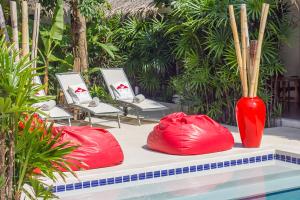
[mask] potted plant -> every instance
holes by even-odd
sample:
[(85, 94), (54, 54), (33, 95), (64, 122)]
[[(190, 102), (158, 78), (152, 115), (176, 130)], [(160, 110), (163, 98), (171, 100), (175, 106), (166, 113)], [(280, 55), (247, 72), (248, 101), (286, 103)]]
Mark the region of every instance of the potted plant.
[[(229, 6), (230, 19), (236, 53), (240, 74), (242, 84), (243, 96), (236, 104), (236, 117), (239, 130), (243, 146), (251, 148), (260, 146), (266, 119), (266, 106), (262, 99), (257, 96), (257, 92), (259, 72), (263, 39), (269, 8), (269, 4), (262, 4), (262, 12), (258, 40), (251, 41), (251, 46), (250, 43), (248, 30), (246, 6), (245, 4), (241, 4), (241, 44), (242, 48), (241, 50), (237, 27), (235, 19), (234, 10), (232, 5)], [(249, 90), (247, 89), (249, 84)]]

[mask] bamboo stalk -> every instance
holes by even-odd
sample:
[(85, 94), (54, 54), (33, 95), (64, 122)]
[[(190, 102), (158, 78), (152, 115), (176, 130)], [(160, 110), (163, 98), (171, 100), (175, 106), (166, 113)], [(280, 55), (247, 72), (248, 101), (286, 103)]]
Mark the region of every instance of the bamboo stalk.
[(250, 53), (251, 49), (250, 50), (250, 46), (251, 45), (247, 46), (246, 53), (247, 54), (246, 58), (247, 56), (246, 63), (247, 78), (248, 82), (247, 81), (248, 85), (248, 97), (249, 95), (250, 88), (251, 76), (251, 68), (252, 70), (251, 65), (251, 60), (250, 55), (251, 57)]
[(256, 96), (258, 81), (260, 66), (261, 55), (262, 45), (264, 35), (266, 24), (269, 8), (269, 4), (265, 4), (265, 3), (263, 4), (261, 20), (260, 24), (258, 40), (257, 45), (257, 51), (255, 56), (254, 65), (254, 76), (252, 77), (250, 91), (250, 97), (254, 97)]
[(33, 61), (32, 67), (35, 68), (36, 68), (37, 63), (36, 63), (37, 51), (38, 45), (39, 33), (40, 15), (40, 10), (41, 8), (40, 3), (36, 3), (35, 6), (34, 22), (33, 27), (32, 47), (32, 53), (31, 58)]
[(230, 18), (231, 28), (233, 33), (235, 49), (236, 51), (237, 60), (240, 73), (240, 77), (242, 84), (243, 96), (246, 97), (247, 95), (245, 88), (244, 81), (243, 71), (242, 68), (243, 64), (240, 45), (239, 39), (236, 22), (235, 17), (234, 10), (232, 5), (229, 5), (229, 10)]
[(28, 5), (27, 1), (22, 1), (22, 55), (23, 57), (29, 54), (29, 37), (28, 20)]
[[(244, 83), (243, 84), (245, 88), (244, 87), (245, 91), (247, 97), (248, 95), (248, 89), (247, 72), (247, 66), (246, 68), (247, 62), (247, 36), (246, 38), (247, 33), (246, 26), (247, 28), (246, 14), (247, 16), (246, 10), (246, 6), (247, 5), (243, 4), (241, 6), (241, 34), (242, 52), (242, 67), (243, 79)], [(245, 97), (244, 94), (243, 96)]]
[(1, 4), (0, 5), (0, 35), (3, 34), (5, 35), (5, 39), (8, 43), (9, 40), (9, 37), (6, 27), (4, 15), (3, 10)]
[[(254, 89), (254, 96), (257, 96), (258, 85), (259, 79), (259, 71), (260, 65), (258, 65), (258, 70), (256, 76), (255, 84)], [(268, 13), (265, 13), (266, 9), (265, 11), (266, 7), (266, 4), (263, 4), (262, 8), (262, 12), (260, 21), (262, 22), (265, 15), (266, 15), (267, 18)]]
[(250, 79), (251, 81), (254, 75), (254, 67), (255, 57), (257, 50), (257, 40), (251, 40), (250, 45), (250, 62), (249, 69)]
[(247, 75), (248, 91), (249, 93), (250, 82), (251, 78), (250, 75), (251, 71), (250, 54), (250, 40), (248, 24), (248, 20), (246, 6), (245, 4), (245, 20), (246, 24), (245, 22), (246, 39), (247, 48), (246, 51), (246, 67)]
[[(10, 13), (11, 17), (12, 33), (12, 39), (15, 51), (18, 52), (19, 52), (19, 44), (18, 31), (17, 10), (17, 6), (15, 1), (10, 1)], [(17, 54), (15, 60), (16, 61), (18, 62), (19, 60), (19, 54)]]

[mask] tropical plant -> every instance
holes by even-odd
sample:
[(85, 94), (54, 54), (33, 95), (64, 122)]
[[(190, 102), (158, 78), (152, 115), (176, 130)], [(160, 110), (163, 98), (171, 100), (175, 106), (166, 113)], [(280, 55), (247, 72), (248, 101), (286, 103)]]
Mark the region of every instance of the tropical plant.
[[(66, 161), (67, 155), (77, 147), (69, 145), (69, 142), (61, 143), (60, 140), (61, 133), (53, 136), (52, 125), (47, 125), (39, 118), (37, 114), (33, 114), (29, 118), (27, 114), (19, 124), (20, 126), (18, 134), (16, 136), (16, 173), (16, 190), (15, 194), (20, 195), (23, 191), (30, 199), (34, 199), (38, 197), (45, 199), (49, 199), (55, 197), (52, 193), (52, 187), (40, 180), (40, 177), (47, 177), (54, 181), (56, 181), (58, 177), (64, 178), (66, 176), (60, 169), (72, 172), (75, 175), (70, 168), (72, 164)], [(33, 187), (33, 193), (25, 187), (23, 187), (26, 185)]]
[(106, 89), (102, 87), (97, 84), (93, 84), (90, 88), (90, 92), (92, 97), (98, 97), (101, 101), (109, 103), (114, 103), (114, 101), (110, 95), (106, 90)]
[(165, 35), (166, 29), (166, 22), (164, 18), (144, 19), (136, 17), (130, 17), (123, 22), (121, 27), (117, 29), (113, 37), (113, 41), (118, 47), (124, 61), (120, 66), (124, 67), (131, 80), (134, 80), (133, 85), (139, 86), (144, 94), (152, 96), (162, 96), (161, 90), (167, 87), (170, 75), (174, 74), (176, 70), (175, 60), (171, 53), (171, 46), (168, 39)]
[[(222, 122), (235, 124), (234, 104), (241, 95), (237, 68), (237, 64), (228, 15), (228, 5), (233, 3), (235, 7), (242, 3), (246, 3), (249, 19), (250, 39), (257, 38), (262, 4), (262, 0), (241, 1), (191, 0), (163, 1), (158, 0), (157, 5), (165, 4), (172, 7), (172, 12), (161, 15), (142, 17), (129, 16), (125, 17), (117, 15), (97, 21), (99, 29), (90, 25), (91, 35), (99, 41), (104, 41), (117, 47), (118, 51), (114, 52), (114, 59), (104, 49), (90, 49), (90, 55), (93, 55), (93, 66), (109, 67), (116, 66), (124, 67), (133, 85), (139, 86), (143, 94), (158, 98), (170, 91), (174, 91), (182, 97), (182, 103), (188, 105), (190, 112), (205, 113)], [(280, 59), (279, 52), (280, 44), (287, 42), (291, 32), (289, 27), (293, 26), (289, 13), (291, 3), (277, 0), (275, 1), (267, 1), (271, 6), (263, 49), (259, 94), (265, 99), (268, 109), (268, 126), (273, 125), (271, 118), (278, 117), (280, 105), (275, 90), (277, 78), (285, 71)], [(167, 94), (171, 95), (163, 100), (170, 99), (173, 94)], [(94, 43), (89, 40), (90, 45)], [(238, 16), (236, 21), (240, 21)]]
[[(72, 38), (72, 51), (74, 59), (74, 63), (73, 68), (74, 71), (85, 72), (85, 74), (88, 70), (88, 59), (86, 31), (87, 25), (87, 20), (90, 20), (103, 14), (103, 7), (107, 7), (105, 0), (64, 0), (65, 4), (70, 8), (71, 24), (70, 34)], [(48, 13), (52, 11), (56, 4), (56, 1), (50, 0), (40, 0), (42, 5)]]
[(110, 61), (115, 59), (117, 55), (119, 49), (114, 45), (112, 43), (112, 39), (113, 31), (107, 26), (109, 25), (104, 25), (100, 23), (91, 22), (87, 31), (88, 48), (90, 57), (89, 56), (89, 61), (93, 67), (97, 67), (100, 63), (105, 66), (109, 65), (111, 63), (107, 63), (107, 59), (108, 60)]
[[(198, 106), (193, 105), (197, 112), (204, 112), (215, 118), (228, 123), (234, 123), (234, 103), (241, 96), (238, 81), (237, 63), (228, 19), (227, 6), (233, 3), (236, 7), (244, 1), (233, 1), (180, 0), (173, 3), (173, 10), (172, 17), (177, 21), (170, 25), (168, 33), (174, 42), (174, 53), (176, 57), (184, 60), (184, 73), (172, 81), (175, 90), (179, 93), (183, 93), (182, 87), (186, 90), (183, 101), (189, 100), (189, 94), (193, 94), (198, 97)], [(260, 89), (259, 93), (264, 99), (267, 104), (269, 117), (268, 118), (268, 126), (271, 126), (270, 120), (273, 112), (278, 108), (278, 100), (274, 95), (274, 81), (278, 76), (284, 72), (284, 68), (279, 59), (279, 44), (285, 42), (289, 35), (288, 27), (291, 20), (288, 20), (289, 4), (278, 1), (270, 1), (271, 9), (265, 39), (263, 46), (262, 65), (262, 75), (260, 81)], [(261, 8), (263, 1), (247, 1), (248, 14), (249, 18), (250, 38), (253, 39), (257, 38)], [(178, 85), (178, 83), (184, 84), (184, 86)]]
[[(71, 60), (67, 57), (71, 55), (70, 54), (65, 57), (67, 58), (62, 59), (56, 56), (55, 57), (54, 51), (56, 50), (63, 38), (64, 26), (64, 7), (63, 0), (58, 0), (56, 6), (55, 12), (53, 17), (51, 29), (49, 30), (42, 30), (41, 32), (42, 44), (42, 48), (39, 48), (40, 58), (41, 56), (44, 66), (44, 77), (45, 91), (46, 95), (48, 93), (49, 77), (49, 69), (52, 62), (57, 62), (61, 63), (70, 67), (72, 67), (72, 63), (67, 62)], [(72, 61), (72, 56), (71, 59)]]
[(50, 164), (52, 163), (61, 166), (68, 170), (69, 168), (63, 157), (72, 151), (75, 147), (69, 147), (66, 143), (55, 147), (54, 145), (58, 140), (58, 138), (51, 138), (51, 128), (44, 128), (44, 122), (40, 126), (32, 127), (33, 118), (29, 116), (29, 120), (21, 130), (18, 124), (22, 118), (24, 113), (30, 113), (39, 112), (30, 105), (39, 102), (49, 100), (51, 97), (43, 96), (36, 96), (37, 93), (45, 87), (43, 86), (34, 84), (32, 80), (36, 76), (40, 75), (32, 67), (32, 61), (28, 60), (29, 55), (16, 61), (16, 57), (19, 53), (14, 50), (13, 46), (8, 46), (2, 37), (0, 44), (0, 133), (0, 173), (1, 181), (3, 186), (0, 190), (0, 199), (14, 199), (19, 200), (22, 192), (28, 193), (24, 184), (40, 188), (45, 186), (33, 173), (33, 168), (39, 168), (42, 172), (39, 176), (48, 176), (52, 179), (55, 179), (54, 172), (59, 172), (58, 168)]

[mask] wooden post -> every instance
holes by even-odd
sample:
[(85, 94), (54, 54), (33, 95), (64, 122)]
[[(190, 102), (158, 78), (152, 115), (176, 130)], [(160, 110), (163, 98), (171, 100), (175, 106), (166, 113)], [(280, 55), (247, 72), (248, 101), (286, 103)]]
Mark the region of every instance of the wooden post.
[(231, 26), (233, 34), (234, 39), (234, 43), (236, 52), (237, 60), (240, 73), (240, 76), (242, 84), (243, 96), (246, 97), (247, 95), (245, 88), (244, 82), (245, 83), (243, 75), (243, 71), (242, 68), (243, 64), (240, 45), (239, 39), (236, 22), (235, 17), (234, 10), (232, 5), (229, 5), (229, 10)]
[(23, 57), (29, 54), (29, 38), (28, 21), (28, 5), (27, 1), (22, 1), (22, 55)]
[(257, 94), (257, 90), (259, 74), (260, 66), (261, 55), (262, 45), (265, 29), (267, 19), (269, 8), (269, 4), (265, 4), (264, 2), (262, 9), (262, 13), (259, 31), (259, 33), (257, 45), (257, 51), (255, 56), (254, 65), (254, 76), (252, 77), (250, 91), (250, 97), (255, 97)]
[(242, 96), (246, 97), (244, 96), (248, 96), (248, 89), (247, 72), (247, 36), (247, 29), (246, 31), (247, 25), (247, 21), (246, 14), (247, 16), (246, 10), (246, 6), (247, 5), (243, 4), (241, 6), (241, 34), (242, 52), (242, 65), (243, 79), (244, 83), (243, 84), (245, 88), (244, 87), (245, 92), (244, 90), (245, 95)]
[(4, 34), (5, 36), (5, 40), (8, 41), (9, 41), (9, 37), (6, 27), (5, 20), (2, 7), (0, 3), (0, 35)]
[(35, 58), (36, 60), (37, 54), (38, 45), (39, 33), (40, 16), (40, 10), (41, 8), (40, 3), (36, 3), (35, 6), (34, 22), (33, 26), (33, 30), (32, 47), (32, 53), (31, 58), (33, 61), (33, 68), (36, 68), (36, 63), (37, 65)]
[(18, 54), (16, 56), (15, 61), (17, 62), (19, 61), (19, 45), (18, 28), (18, 24), (17, 19), (18, 21), (17, 12), (17, 6), (15, 1), (10, 1), (10, 12), (11, 18), (12, 34), (12, 39), (15, 51), (18, 52)]

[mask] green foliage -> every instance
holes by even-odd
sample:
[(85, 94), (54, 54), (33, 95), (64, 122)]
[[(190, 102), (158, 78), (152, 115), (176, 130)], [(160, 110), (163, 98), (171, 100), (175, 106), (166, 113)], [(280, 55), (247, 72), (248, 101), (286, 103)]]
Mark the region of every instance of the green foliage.
[(78, 0), (78, 7), (81, 13), (82, 14), (89, 20), (93, 20), (103, 16), (105, 8), (108, 8), (109, 6), (106, 2), (105, 0)]
[[(35, 196), (46, 198), (54, 197), (51, 192), (51, 187), (40, 180), (38, 176), (44, 176), (56, 181), (58, 177), (64, 178), (66, 175), (57, 168), (59, 167), (73, 173), (69, 166), (73, 164), (67, 162), (65, 158), (68, 154), (72, 152), (76, 147), (68, 145), (70, 142), (60, 143), (60, 134), (57, 134), (54, 138), (52, 131), (52, 125), (47, 126), (44, 122), (39, 121), (36, 115), (32, 115), (28, 120), (24, 122), (24, 128), (21, 127), (20, 130), (16, 136), (16, 162), (17, 190), (24, 192), (32, 199), (35, 199)], [(25, 183), (36, 189), (34, 195), (30, 195), (30, 190), (26, 190)], [(37, 169), (41, 170), (41, 174), (39, 175), (33, 172)]]
[[(65, 30), (64, 19), (64, 4), (62, 0), (57, 0), (52, 22), (51, 27), (46, 26), (42, 26), (40, 31), (41, 35), (41, 39), (42, 43), (39, 46), (39, 52), (40, 60), (39, 64), (44, 66), (45, 77), (44, 82), (45, 86), (48, 92), (49, 86), (49, 75), (50, 77), (50, 84), (56, 83), (53, 80), (55, 73), (60, 72), (68, 71), (72, 68), (73, 62), (73, 56), (71, 51), (70, 53), (70, 38), (63, 34)], [(50, 85), (51, 93), (57, 87)], [(65, 48), (69, 51), (64, 51)]]
[(0, 105), (0, 110), (1, 114), (7, 114), (15, 112), (30, 111), (34, 111), (30, 106), (35, 103), (49, 99), (49, 97), (39, 97), (34, 95), (44, 87), (35, 85), (32, 81), (34, 76), (40, 75), (33, 73), (34, 69), (31, 68), (32, 62), (28, 61), (28, 57), (24, 57), (19, 60), (21, 61), (15, 62), (15, 59), (19, 52), (14, 51), (12, 46), (8, 46), (3, 39), (0, 42)]
[[(262, 5), (264, 0), (237, 1), (227, 0), (223, 1), (211, 0), (178, 0), (176, 1), (156, 1), (157, 5), (171, 5), (173, 11), (169, 14), (146, 17), (123, 17), (116, 15), (109, 18), (102, 18), (95, 23), (89, 23), (88, 30), (93, 39), (89, 39), (89, 52), (92, 58), (92, 66), (111, 67), (124, 67), (131, 80), (131, 84), (139, 86), (144, 94), (154, 97), (158, 97), (167, 94), (166, 89), (173, 91), (182, 96), (182, 103), (188, 105), (191, 112), (201, 112), (223, 122), (234, 124), (234, 103), (241, 95), (237, 64), (228, 14), (228, 5), (233, 4), (236, 10), (241, 3), (246, 3), (248, 15), (250, 34), (250, 39), (257, 39)], [(274, 97), (274, 84), (269, 84), (284, 72), (284, 67), (281, 63), (279, 55), (279, 48), (281, 43), (288, 42), (291, 32), (292, 20), (289, 15), (290, 4), (277, 0), (275, 1), (267, 1), (270, 5), (270, 12), (263, 46), (259, 94), (268, 94), (263, 97), (268, 104), (269, 119), (274, 111), (278, 114), (278, 98)], [(95, 41), (107, 44), (111, 44), (118, 49), (113, 57), (107, 53), (105, 49), (98, 45)], [(173, 94), (165, 98), (170, 100)], [(237, 15), (237, 22), (241, 21)]]
[(57, 0), (57, 5), (55, 9), (54, 16), (52, 20), (52, 25), (51, 29), (49, 33), (49, 37), (54, 40), (62, 40), (62, 37), (64, 29), (64, 7), (63, 0)]
[[(77, 1), (71, 0), (64, 0), (65, 5), (68, 5), (72, 10), (72, 6), (76, 6), (85, 17), (90, 20), (93, 19), (103, 16), (104, 10), (105, 8), (109, 8), (109, 4), (104, 0), (75, 0)], [(47, 13), (51, 13), (56, 7), (59, 2), (52, 0), (41, 0), (39, 1), (46, 12)], [(60, 1), (62, 0), (58, 0)]]
[(174, 59), (170, 53), (171, 47), (165, 34), (166, 23), (163, 18), (143, 19), (135, 17), (131, 17), (124, 19), (119, 15), (116, 15), (108, 19), (103, 19), (100, 24), (97, 24), (90, 22), (88, 28), (88, 33), (89, 51), (91, 66), (112, 67), (124, 67), (128, 76), (129, 76), (133, 86), (139, 86), (144, 94), (154, 96), (162, 96), (161, 89), (168, 87), (169, 75), (174, 73)]
[(113, 101), (112, 97), (108, 93), (105, 88), (102, 87), (97, 84), (95, 84), (90, 87), (90, 92), (92, 97), (98, 97), (101, 101), (111, 103), (113, 103)]
[[(202, 0), (194, 0), (190, 1), (180, 0), (174, 3), (173, 17), (181, 20), (180, 23), (176, 23), (175, 28), (171, 26), (169, 30), (170, 37), (176, 38), (178, 42), (174, 52), (177, 57), (183, 57), (184, 61), (185, 72), (172, 82), (175, 90), (182, 94), (184, 98), (183, 101), (190, 101), (189, 93), (198, 97), (198, 102), (207, 106), (194, 106), (200, 111), (222, 121), (233, 123), (234, 110), (228, 108), (234, 108), (234, 103), (240, 96), (240, 85), (238, 77), (237, 64), (232, 38), (232, 34), (229, 26), (227, 6), (233, 2), (228, 1)], [(263, 43), (260, 84), (259, 93), (268, 105), (268, 112), (271, 113), (276, 110), (278, 104), (277, 99), (273, 97), (273, 86), (269, 82), (284, 72), (284, 68), (279, 59), (279, 44), (287, 40), (288, 34), (279, 31), (283, 27), (288, 28), (288, 5), (279, 1), (272, 1), (271, 4), (270, 14), (265, 39)], [(250, 39), (257, 39), (262, 4), (264, 1), (251, 0), (247, 2), (249, 26), (251, 32)], [(200, 41), (196, 47), (187, 43), (192, 40), (191, 34), (195, 34), (197, 38), (193, 41)], [(239, 5), (243, 1), (234, 1), (235, 6)], [(202, 67), (204, 59), (208, 70)], [(178, 83), (184, 84), (186, 86), (178, 85)], [(184, 87), (187, 91), (183, 92)], [(181, 41), (187, 41), (185, 44)], [(177, 79), (183, 79), (182, 81)]]
[[(50, 97), (44, 96), (36, 96), (37, 93), (44, 88), (44, 86), (34, 84), (32, 80), (41, 74), (35, 73), (32, 67), (32, 61), (29, 61), (28, 57), (23, 57), (18, 61), (14, 61), (18, 54), (11, 45), (9, 47), (2, 37), (0, 44), (0, 124), (1, 144), (6, 144), (6, 146), (1, 145), (0, 152), (9, 151), (5, 155), (5, 165), (8, 166), (7, 171), (1, 171), (1, 182), (6, 188), (8, 187), (7, 180), (13, 180), (13, 188), (7, 189), (12, 192), (17, 200), (22, 191), (30, 195), (25, 185), (38, 187), (39, 191), (46, 186), (40, 181), (39, 177), (47, 176), (51, 179), (56, 180), (55, 173), (63, 177), (64, 176), (55, 166), (59, 166), (69, 170), (68, 164), (63, 157), (71, 152), (75, 148), (67, 145), (67, 143), (55, 146), (58, 141), (59, 136), (52, 138), (51, 128), (40, 122), (40, 126), (37, 126), (37, 120), (34, 124), (32, 118), (26, 122), (24, 127), (19, 128), (19, 123), (24, 113), (41, 112), (30, 106), (33, 104), (51, 99)], [(41, 193), (36, 191), (36, 196), (47, 197), (42, 194), (50, 194), (50, 189)], [(38, 176), (33, 173), (34, 168), (39, 168), (43, 173)], [(13, 169), (13, 171), (8, 170)]]

